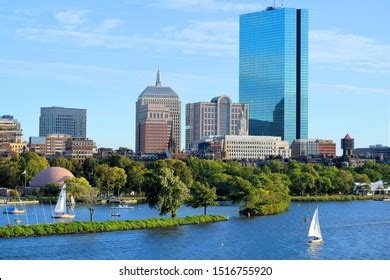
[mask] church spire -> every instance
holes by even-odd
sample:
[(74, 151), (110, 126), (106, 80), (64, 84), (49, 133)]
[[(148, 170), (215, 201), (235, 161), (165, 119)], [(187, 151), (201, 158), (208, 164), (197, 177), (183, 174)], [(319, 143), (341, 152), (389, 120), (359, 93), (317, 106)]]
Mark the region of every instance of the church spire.
[(155, 86), (157, 87), (161, 87), (161, 76), (159, 68), (157, 72), (157, 77)]

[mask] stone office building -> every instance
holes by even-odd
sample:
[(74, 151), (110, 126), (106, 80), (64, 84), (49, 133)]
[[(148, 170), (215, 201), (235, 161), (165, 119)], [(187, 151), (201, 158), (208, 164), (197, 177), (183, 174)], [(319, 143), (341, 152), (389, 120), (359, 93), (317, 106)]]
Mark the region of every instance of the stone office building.
[(205, 136), (216, 135), (222, 136), (229, 135), (248, 135), (248, 129), (249, 121), (248, 117), (249, 111), (247, 104), (233, 103), (229, 96), (221, 96), (213, 98), (210, 102), (190, 103), (186, 105), (186, 149), (190, 151), (193, 147), (193, 143)]

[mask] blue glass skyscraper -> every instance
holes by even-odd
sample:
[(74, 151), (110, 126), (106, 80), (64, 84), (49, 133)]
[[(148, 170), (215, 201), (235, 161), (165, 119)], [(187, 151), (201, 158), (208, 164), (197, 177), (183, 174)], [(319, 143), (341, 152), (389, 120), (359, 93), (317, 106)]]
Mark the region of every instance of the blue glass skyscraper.
[(239, 92), (240, 102), (249, 104), (249, 135), (263, 135), (280, 136), (291, 143), (295, 139), (304, 139), (308, 137), (308, 11), (303, 9), (269, 7), (264, 11), (240, 15), (240, 47)]

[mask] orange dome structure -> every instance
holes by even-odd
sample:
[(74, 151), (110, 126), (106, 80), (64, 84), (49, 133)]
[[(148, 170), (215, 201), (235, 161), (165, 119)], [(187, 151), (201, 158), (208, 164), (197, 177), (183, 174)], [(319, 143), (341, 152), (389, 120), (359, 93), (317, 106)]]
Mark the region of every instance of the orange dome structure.
[(31, 183), (31, 187), (43, 187), (52, 183), (60, 185), (64, 184), (64, 183), (66, 179), (74, 177), (74, 175), (68, 170), (64, 168), (58, 167), (51, 167), (44, 170), (43, 170), (39, 173), (33, 178)]

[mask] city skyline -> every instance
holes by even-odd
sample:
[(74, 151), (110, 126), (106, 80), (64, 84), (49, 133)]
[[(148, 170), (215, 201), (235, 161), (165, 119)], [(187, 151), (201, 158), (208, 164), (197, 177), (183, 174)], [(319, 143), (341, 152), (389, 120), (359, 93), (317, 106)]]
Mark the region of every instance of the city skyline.
[[(124, 146), (135, 148), (134, 139), (135, 102), (138, 95), (146, 85), (151, 84), (157, 68), (161, 68), (165, 83), (176, 89), (182, 100), (182, 113), (186, 103), (208, 100), (217, 95), (229, 95), (234, 102), (238, 102), (238, 15), (261, 10), (273, 1), (263, 1), (267, 5), (260, 6), (258, 1), (205, 1), (214, 4), (210, 5), (185, 1), (163, 1), (159, 4), (136, 4), (131, 1), (121, 1), (117, 3), (94, 5), (90, 2), (61, 4), (44, 1), (39, 9), (26, 1), (0, 5), (0, 20), (2, 24), (1, 68), (2, 100), (7, 106), (0, 115), (11, 114), (22, 123), (25, 141), (31, 136), (38, 135), (39, 107), (54, 106), (84, 108), (88, 110), (88, 136), (96, 141), (98, 145), (115, 147)], [(331, 139), (338, 143), (340, 138), (348, 132), (356, 139), (356, 148), (377, 144), (389, 145), (389, 113), (390, 85), (388, 81), (389, 37), (380, 27), (386, 19), (385, 10), (389, 3), (380, 0), (382, 8), (362, 23), (360, 19), (366, 16), (366, 6), (349, 1), (341, 7), (328, 0), (326, 4), (307, 1), (285, 1), (285, 6), (308, 9), (310, 14), (310, 83), (309, 138)], [(143, 26), (143, 19), (133, 11), (148, 11), (152, 20)], [(183, 143), (185, 132), (182, 128), (181, 137)]]

